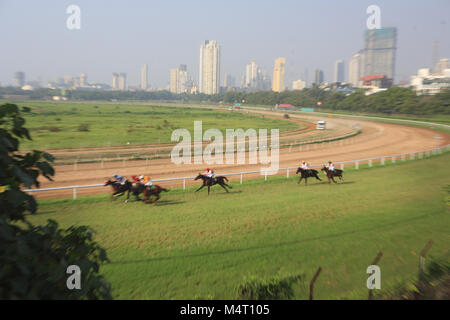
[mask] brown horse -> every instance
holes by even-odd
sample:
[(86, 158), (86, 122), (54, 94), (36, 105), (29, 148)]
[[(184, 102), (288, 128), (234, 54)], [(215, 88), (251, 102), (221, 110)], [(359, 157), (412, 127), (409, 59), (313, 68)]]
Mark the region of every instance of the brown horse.
[(338, 178), (342, 181), (344, 181), (343, 178), (342, 173), (343, 175), (343, 171), (339, 169), (335, 169), (334, 172), (330, 170), (325, 166), (321, 169), (321, 170), (325, 172), (327, 176), (329, 182), (330, 184), (332, 180), (334, 183), (338, 183), (334, 180), (334, 177), (340, 177)]
[(166, 192), (170, 191), (169, 190), (161, 187), (158, 185), (154, 185), (152, 186), (145, 186), (145, 188), (143, 192), (143, 194), (145, 198), (144, 202), (148, 203), (149, 201), (150, 203), (150, 197), (154, 195), (157, 198), (151, 203), (155, 204), (157, 203), (157, 202), (160, 198), (159, 194), (163, 191)]
[(225, 192), (229, 192), (227, 188), (227, 187), (231, 189), (232, 187), (226, 183), (229, 180), (224, 176), (218, 176), (212, 179), (206, 176), (199, 173), (197, 177), (194, 180), (202, 179), (203, 183), (201, 187), (194, 192), (196, 192), (200, 190), (206, 186), (208, 187), (208, 196), (210, 193), (210, 187), (217, 184), (219, 185), (227, 191)]

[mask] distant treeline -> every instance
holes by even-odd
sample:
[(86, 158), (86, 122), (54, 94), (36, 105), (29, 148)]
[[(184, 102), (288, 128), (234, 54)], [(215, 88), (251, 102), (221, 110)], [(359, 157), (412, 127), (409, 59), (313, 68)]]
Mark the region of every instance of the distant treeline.
[(151, 92), (141, 91), (116, 91), (82, 90), (38, 89), (31, 91), (26, 91), (10, 87), (2, 87), (0, 91), (0, 96), (8, 97), (8, 95), (23, 96), (32, 99), (49, 99), (53, 96), (59, 96), (63, 95), (70, 100), (159, 100), (171, 101), (226, 103), (242, 103), (254, 105), (263, 105), (274, 106), (278, 104), (291, 104), (298, 107), (317, 107), (317, 102), (322, 101), (320, 109), (325, 109), (360, 112), (377, 113), (390, 113), (422, 115), (439, 114), (450, 114), (450, 89), (444, 91), (433, 96), (417, 96), (411, 88), (393, 87), (385, 91), (366, 96), (364, 90), (360, 89), (348, 95), (330, 90), (321, 89), (317, 87), (309, 88), (299, 91), (285, 91), (280, 93), (269, 91), (264, 91), (252, 93), (236, 92), (229, 92), (217, 95), (193, 94), (174, 94), (168, 91), (155, 91)]

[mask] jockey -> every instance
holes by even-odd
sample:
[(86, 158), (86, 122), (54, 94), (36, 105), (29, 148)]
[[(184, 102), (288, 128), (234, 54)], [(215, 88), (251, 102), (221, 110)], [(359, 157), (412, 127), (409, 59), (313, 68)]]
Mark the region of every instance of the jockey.
[(116, 182), (122, 184), (122, 185), (125, 184), (126, 178), (118, 175), (116, 174), (113, 175), (113, 176), (116, 180)]
[(215, 174), (213, 170), (209, 168), (206, 168), (206, 172), (205, 174), (210, 180), (212, 184)]
[(141, 183), (145, 185), (147, 188), (147, 185), (151, 189), (153, 188), (152, 181), (151, 177), (142, 175), (140, 175), (139, 178)]
[(301, 168), (305, 170), (309, 170), (310, 168), (309, 169), (309, 165), (306, 161), (302, 161), (302, 163)]
[(310, 169), (309, 164), (305, 161), (303, 160), (302, 162), (301, 169), (305, 170), (307, 174), (308, 173), (309, 174), (310, 173)]
[(132, 175), (131, 177), (132, 181), (130, 181), (134, 184), (140, 182), (140, 180), (136, 175)]
[(335, 171), (334, 164), (330, 161), (328, 161), (328, 163), (327, 168), (334, 173), (335, 173)]

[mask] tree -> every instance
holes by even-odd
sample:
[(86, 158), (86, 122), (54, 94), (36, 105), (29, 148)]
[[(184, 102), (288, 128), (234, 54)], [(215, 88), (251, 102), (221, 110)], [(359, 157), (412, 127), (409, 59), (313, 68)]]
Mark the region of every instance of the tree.
[[(25, 122), (21, 112), (30, 112), (29, 108), (20, 109), (15, 104), (5, 104), (0, 106), (0, 299), (111, 299), (109, 283), (99, 274), (99, 266), (107, 260), (106, 251), (93, 240), (93, 230), (83, 226), (60, 229), (55, 221), (49, 220), (45, 226), (36, 226), (28, 221), (27, 215), (37, 213), (37, 204), (34, 197), (22, 191), (21, 187), (39, 187), (38, 177), (41, 175), (51, 180), (54, 170), (51, 165), (54, 159), (50, 154), (36, 150), (24, 154), (19, 152), (19, 139), (31, 139), (28, 131), (24, 126)], [(66, 268), (71, 265), (78, 265), (81, 270), (81, 289), (68, 290)]]

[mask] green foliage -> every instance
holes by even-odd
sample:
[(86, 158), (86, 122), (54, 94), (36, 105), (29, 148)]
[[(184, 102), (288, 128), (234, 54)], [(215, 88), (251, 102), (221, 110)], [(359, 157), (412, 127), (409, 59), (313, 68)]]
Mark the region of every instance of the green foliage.
[(237, 299), (250, 300), (269, 300), (292, 299), (294, 296), (293, 285), (300, 281), (300, 282), (304, 281), (304, 275), (296, 275), (283, 278), (276, 276), (266, 279), (260, 279), (254, 276), (251, 276), (246, 279), (243, 284), (239, 285), (237, 292)]
[(77, 129), (78, 131), (83, 132), (88, 132), (89, 130), (89, 124), (80, 124)]
[[(54, 159), (50, 154), (34, 150), (25, 154), (19, 153), (19, 139), (25, 138), (31, 139), (28, 130), (24, 127), (25, 121), (18, 107), (13, 104), (5, 104), (0, 106), (0, 249), (0, 299), (85, 299), (110, 298), (110, 287), (103, 277), (98, 275), (100, 264), (107, 261), (106, 252), (97, 243), (92, 240), (93, 231), (83, 226), (60, 229), (55, 221), (50, 220), (43, 226), (36, 226), (29, 222), (26, 213), (37, 213), (37, 204), (34, 198), (21, 190), (23, 186), (27, 188), (39, 187), (38, 177), (42, 175), (50, 180), (54, 174), (54, 170), (51, 165)], [(69, 265), (78, 265), (82, 270), (80, 290), (68, 290), (66, 284), (66, 270)], [(23, 108), (22, 112), (29, 112), (29, 108)]]

